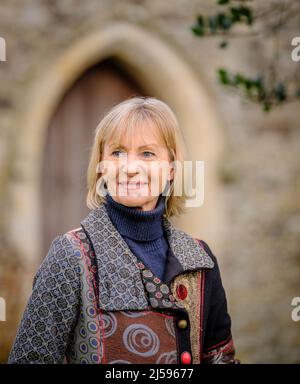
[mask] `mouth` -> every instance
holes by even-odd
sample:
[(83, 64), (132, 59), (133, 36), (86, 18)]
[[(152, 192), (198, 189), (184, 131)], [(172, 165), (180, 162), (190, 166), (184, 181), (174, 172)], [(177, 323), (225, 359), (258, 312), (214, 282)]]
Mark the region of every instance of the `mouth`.
[(119, 182), (118, 185), (122, 187), (124, 187), (128, 189), (138, 189), (146, 185), (148, 185), (148, 182)]

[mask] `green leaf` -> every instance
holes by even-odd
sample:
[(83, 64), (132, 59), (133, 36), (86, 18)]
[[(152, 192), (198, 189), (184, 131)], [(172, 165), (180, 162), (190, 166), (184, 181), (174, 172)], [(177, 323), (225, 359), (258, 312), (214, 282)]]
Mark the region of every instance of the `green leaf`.
[(243, 83), (245, 83), (245, 79), (244, 76), (243, 76), (240, 74), (236, 74), (234, 77), (234, 81), (235, 85), (245, 84)]
[(197, 21), (191, 28), (191, 29), (195, 35), (200, 36), (204, 36), (204, 22), (202, 14), (197, 17)]
[(253, 20), (253, 16), (252, 11), (251, 9), (247, 7), (241, 6), (240, 9), (240, 14), (246, 18), (247, 20), (247, 24), (250, 25), (252, 24)]
[(239, 9), (238, 9), (235, 7), (231, 7), (230, 9), (231, 19), (233, 23), (239, 22), (240, 20), (240, 14)]
[(235, 7), (230, 7), (230, 12), (231, 20), (233, 23), (237, 23), (243, 21), (241, 20), (246, 19), (247, 24), (250, 25), (253, 23), (253, 16), (252, 11), (250, 8), (243, 6), (239, 6)]
[(228, 73), (225, 69), (219, 69), (218, 72), (219, 80), (223, 85), (227, 85), (230, 84), (230, 79)]
[(191, 27), (192, 32), (196, 35), (199, 36), (204, 36), (204, 32), (203, 28), (202, 28), (197, 25), (195, 25)]

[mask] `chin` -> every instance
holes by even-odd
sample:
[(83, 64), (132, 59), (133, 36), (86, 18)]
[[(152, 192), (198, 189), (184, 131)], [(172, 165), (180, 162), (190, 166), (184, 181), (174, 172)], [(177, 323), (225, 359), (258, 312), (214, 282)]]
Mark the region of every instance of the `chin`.
[(126, 190), (128, 189), (118, 187), (115, 195), (113, 195), (114, 200), (119, 203), (126, 206), (131, 207), (138, 207), (142, 209), (144, 209), (141, 207), (147, 206), (146, 210), (149, 210), (149, 205), (151, 208), (152, 204), (150, 203), (154, 201), (152, 200), (157, 200), (158, 196), (152, 196), (150, 190), (147, 185), (147, 187), (146, 188), (142, 188), (139, 190)]
[(131, 207), (141, 207), (146, 204), (150, 202), (152, 199), (148, 197), (142, 196), (115, 196), (114, 199), (121, 204)]

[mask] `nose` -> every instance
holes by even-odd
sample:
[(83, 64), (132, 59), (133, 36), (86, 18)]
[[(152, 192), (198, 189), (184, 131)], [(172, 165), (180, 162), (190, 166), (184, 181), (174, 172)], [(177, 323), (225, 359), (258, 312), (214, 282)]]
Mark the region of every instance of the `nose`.
[(131, 157), (128, 157), (127, 172), (127, 174), (135, 174), (139, 172), (139, 167), (137, 161), (138, 160), (134, 157), (130, 158)]
[(123, 171), (123, 172), (130, 176), (132, 176), (140, 172), (140, 166), (138, 160), (134, 154), (128, 154), (124, 160), (123, 167), (122, 165)]

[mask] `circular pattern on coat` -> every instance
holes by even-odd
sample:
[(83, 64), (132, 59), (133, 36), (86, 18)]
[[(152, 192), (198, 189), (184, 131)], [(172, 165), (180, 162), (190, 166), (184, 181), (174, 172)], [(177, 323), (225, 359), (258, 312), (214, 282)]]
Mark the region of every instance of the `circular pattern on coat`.
[(89, 339), (89, 343), (92, 348), (97, 349), (99, 348), (99, 340), (95, 337), (90, 337)]
[(150, 303), (153, 308), (159, 307), (158, 306), (158, 300), (154, 298), (151, 297), (149, 300), (150, 300)]
[(123, 360), (115, 360), (108, 362), (108, 364), (131, 364), (130, 362)]
[(87, 353), (88, 349), (87, 344), (83, 342), (82, 341), (79, 345), (79, 348), (80, 352), (84, 354)]
[(92, 291), (88, 290), (86, 293), (86, 297), (89, 302), (93, 302), (94, 298), (94, 295)]
[(147, 357), (155, 355), (158, 351), (160, 346), (160, 341), (156, 333), (149, 327), (143, 324), (132, 324), (126, 328), (123, 334), (123, 343), (127, 350), (131, 352), (140, 356)]
[(82, 328), (81, 326), (79, 332), (82, 337), (85, 338), (87, 334), (85, 327), (82, 326)]
[(81, 364), (89, 364), (89, 361), (85, 358), (81, 358), (80, 361)]
[(109, 314), (102, 314), (101, 317), (100, 324), (102, 325), (100, 326), (104, 328), (105, 337), (107, 338), (114, 334), (117, 328), (117, 319), (115, 315), (111, 313)]
[(136, 318), (147, 315), (149, 313), (142, 311), (138, 312), (132, 311), (120, 311), (120, 313), (128, 317), (132, 318)]
[(96, 312), (93, 306), (88, 306), (86, 310), (87, 315), (94, 318), (95, 316), (96, 318)]
[(177, 364), (177, 352), (175, 349), (174, 351), (166, 352), (160, 355), (156, 362), (156, 364)]
[(145, 267), (143, 263), (142, 262), (138, 262), (138, 264), (137, 264), (139, 268), (140, 269), (144, 269)]
[(147, 269), (142, 272), (144, 277), (148, 278), (152, 278), (153, 277), (153, 273), (149, 270)]
[(75, 360), (77, 357), (77, 352), (73, 347), (70, 352), (71, 357)]
[(151, 292), (155, 292), (156, 288), (156, 287), (153, 283), (149, 282), (148, 283), (147, 281), (146, 286), (147, 291)]
[(88, 322), (87, 326), (89, 331), (93, 333), (97, 333), (99, 328), (97, 323), (95, 322)]
[(92, 353), (91, 356), (91, 360), (95, 363), (100, 363), (100, 356), (96, 353)]
[(175, 338), (175, 331), (174, 322), (173, 318), (165, 318), (165, 324), (168, 332), (171, 336)]
[(168, 294), (170, 292), (169, 288), (166, 284), (162, 284), (160, 287), (161, 292), (165, 294)]
[(162, 301), (163, 305), (170, 308), (171, 306), (172, 308), (172, 303), (168, 300), (163, 299)]

